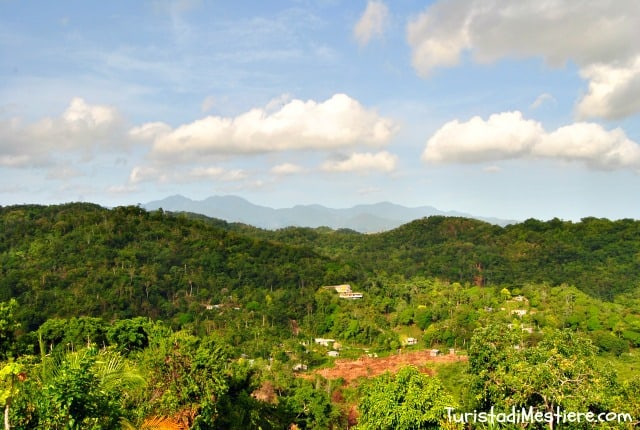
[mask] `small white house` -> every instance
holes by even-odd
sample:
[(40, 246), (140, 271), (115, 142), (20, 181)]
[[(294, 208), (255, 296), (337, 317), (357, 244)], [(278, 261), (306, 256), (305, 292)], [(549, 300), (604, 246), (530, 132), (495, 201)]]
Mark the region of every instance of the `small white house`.
[(407, 346), (414, 345), (415, 345), (419, 342), (418, 341), (416, 338), (412, 337), (408, 337), (405, 342)]
[(429, 355), (432, 357), (434, 357), (438, 356), (440, 351), (437, 349), (432, 349), (429, 351)]
[(335, 339), (321, 338), (315, 338), (314, 341), (317, 344), (321, 345), (325, 347), (328, 347), (335, 342)]
[(327, 355), (331, 357), (337, 357), (339, 356), (339, 352), (334, 350), (330, 350), (332, 351), (328, 351)]
[(293, 366), (293, 371), (296, 372), (306, 371), (308, 368), (307, 364), (299, 363)]

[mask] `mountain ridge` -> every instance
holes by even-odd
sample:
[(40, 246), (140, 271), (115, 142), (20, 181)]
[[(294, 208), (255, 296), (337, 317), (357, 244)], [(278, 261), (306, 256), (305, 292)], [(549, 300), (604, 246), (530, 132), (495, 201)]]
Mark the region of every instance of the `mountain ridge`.
[(413, 220), (434, 215), (463, 217), (475, 219), (502, 226), (518, 222), (513, 220), (485, 217), (454, 211), (443, 211), (431, 206), (407, 207), (386, 201), (369, 204), (361, 204), (348, 208), (331, 208), (318, 204), (298, 205), (288, 208), (272, 208), (255, 204), (239, 196), (233, 195), (210, 196), (202, 200), (196, 200), (177, 194), (159, 200), (151, 201), (141, 206), (147, 210), (161, 209), (173, 212), (190, 212), (224, 220), (228, 222), (238, 222), (265, 229), (272, 230), (289, 227), (309, 227), (313, 228), (326, 226), (335, 229), (347, 228), (363, 233), (373, 233), (391, 230)]

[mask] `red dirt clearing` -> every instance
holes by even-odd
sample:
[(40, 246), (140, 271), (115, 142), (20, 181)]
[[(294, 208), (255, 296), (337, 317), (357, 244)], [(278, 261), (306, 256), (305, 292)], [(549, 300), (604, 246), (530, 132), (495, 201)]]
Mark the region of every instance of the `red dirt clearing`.
[(356, 360), (339, 359), (335, 361), (334, 367), (317, 370), (301, 376), (309, 378), (316, 374), (328, 379), (333, 379), (342, 378), (348, 383), (361, 377), (367, 378), (374, 377), (387, 371), (394, 373), (404, 366), (413, 365), (419, 368), (426, 373), (433, 374), (433, 369), (427, 369), (426, 366), (432, 363), (450, 363), (469, 360), (467, 356), (447, 355), (443, 355), (434, 357), (430, 356), (430, 351), (418, 351), (414, 352), (404, 352), (400, 354), (382, 358), (374, 358), (363, 356)]

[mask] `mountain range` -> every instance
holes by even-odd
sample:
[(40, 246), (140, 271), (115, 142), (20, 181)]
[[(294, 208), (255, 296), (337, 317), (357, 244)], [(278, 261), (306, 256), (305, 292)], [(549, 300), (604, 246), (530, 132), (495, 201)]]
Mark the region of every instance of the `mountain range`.
[(228, 222), (238, 222), (265, 229), (273, 230), (293, 226), (315, 228), (325, 226), (334, 229), (346, 228), (365, 233), (370, 233), (390, 230), (413, 220), (435, 215), (468, 217), (503, 226), (517, 221), (483, 217), (452, 211), (442, 211), (430, 206), (424, 206), (411, 208), (387, 202), (357, 205), (350, 208), (338, 209), (330, 208), (320, 205), (297, 205), (293, 207), (276, 209), (254, 204), (241, 197), (230, 195), (209, 197), (203, 200), (193, 200), (181, 195), (176, 195), (155, 201), (151, 201), (141, 206), (147, 210), (161, 209), (172, 212), (190, 212), (224, 220)]

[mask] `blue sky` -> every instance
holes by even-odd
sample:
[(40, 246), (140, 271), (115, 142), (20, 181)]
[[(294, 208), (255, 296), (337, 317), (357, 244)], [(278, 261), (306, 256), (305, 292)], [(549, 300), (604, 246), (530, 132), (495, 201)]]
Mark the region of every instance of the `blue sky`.
[(325, 0), (219, 2), (191, 0), (87, 2), (0, 1), (0, 205), (89, 201), (108, 206), (143, 203), (178, 193), (198, 200), (213, 195), (235, 194), (271, 208), (317, 203), (336, 208), (385, 201), (411, 206), (431, 205), (437, 208), (512, 219), (579, 219), (583, 217), (638, 218), (640, 203), (640, 5), (637, 0), (532, 1), (458, 0), (345, 1)]

